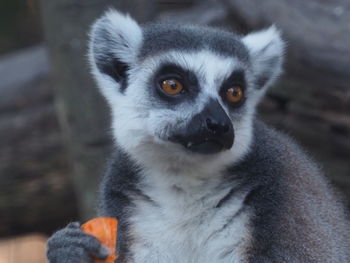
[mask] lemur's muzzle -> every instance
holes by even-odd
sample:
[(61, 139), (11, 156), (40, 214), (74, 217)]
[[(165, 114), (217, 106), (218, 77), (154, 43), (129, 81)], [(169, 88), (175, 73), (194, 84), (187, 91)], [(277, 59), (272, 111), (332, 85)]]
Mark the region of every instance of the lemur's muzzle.
[(180, 130), (176, 131), (174, 135), (169, 138), (170, 141), (181, 144), (189, 150), (193, 152), (204, 154), (211, 154), (220, 152), (220, 151), (229, 149), (232, 147), (234, 139), (234, 132), (231, 120), (221, 106), (218, 101), (211, 99), (210, 100), (202, 112), (194, 116), (188, 125)]

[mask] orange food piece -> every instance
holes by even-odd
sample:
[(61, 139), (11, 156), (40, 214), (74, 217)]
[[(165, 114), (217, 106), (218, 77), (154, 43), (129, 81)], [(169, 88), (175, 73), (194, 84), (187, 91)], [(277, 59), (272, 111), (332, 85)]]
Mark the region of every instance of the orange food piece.
[(100, 218), (95, 218), (83, 224), (81, 227), (83, 231), (96, 237), (102, 244), (108, 248), (110, 252), (108, 258), (105, 260), (96, 260), (97, 263), (114, 263), (118, 256), (116, 254), (117, 236), (117, 232), (118, 220), (114, 218), (106, 217), (98, 217)]

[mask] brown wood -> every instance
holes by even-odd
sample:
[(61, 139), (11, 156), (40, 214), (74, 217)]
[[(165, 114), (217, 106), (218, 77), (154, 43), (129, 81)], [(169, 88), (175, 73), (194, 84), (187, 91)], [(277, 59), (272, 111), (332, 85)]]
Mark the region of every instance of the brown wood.
[(0, 74), (1, 78), (0, 89), (0, 231), (1, 237), (26, 233), (35, 231), (50, 234), (59, 227), (77, 217), (77, 209), (76, 200), (69, 174), (67, 152), (64, 147), (63, 138), (54, 107), (53, 98), (53, 91), (49, 85), (47, 55), (44, 47), (39, 46), (0, 58)]
[(4, 239), (0, 240), (0, 263), (42, 263), (46, 263), (46, 242), (47, 238), (45, 236), (37, 234), (33, 234), (31, 235), (25, 236), (8, 239)]

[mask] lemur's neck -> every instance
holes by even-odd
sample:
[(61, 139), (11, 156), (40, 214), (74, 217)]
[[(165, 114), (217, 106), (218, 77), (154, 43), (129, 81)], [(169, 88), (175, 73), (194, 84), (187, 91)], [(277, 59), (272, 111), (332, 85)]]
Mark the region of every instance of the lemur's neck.
[[(205, 209), (213, 208), (229, 193), (232, 188), (232, 184), (228, 184), (224, 182), (224, 172), (219, 171), (214, 174), (202, 176), (202, 177), (185, 170), (175, 173), (172, 172), (164, 173), (156, 169), (153, 169), (146, 171), (142, 179), (141, 178), (140, 190), (157, 204), (161, 207), (167, 207), (167, 209), (173, 209), (179, 212), (183, 209), (186, 210), (194, 208), (198, 213)], [(196, 206), (203, 206), (202, 210)]]
[(202, 206), (206, 209), (215, 207), (224, 197), (230, 193), (234, 187), (238, 187), (239, 181), (235, 182), (233, 176), (228, 174), (228, 167), (219, 166), (215, 161), (210, 164), (206, 163), (197, 164), (191, 167), (184, 165), (173, 166), (158, 162), (152, 164), (142, 165), (142, 176), (138, 185), (142, 193), (158, 204), (162, 207), (173, 207), (175, 210), (180, 208)]

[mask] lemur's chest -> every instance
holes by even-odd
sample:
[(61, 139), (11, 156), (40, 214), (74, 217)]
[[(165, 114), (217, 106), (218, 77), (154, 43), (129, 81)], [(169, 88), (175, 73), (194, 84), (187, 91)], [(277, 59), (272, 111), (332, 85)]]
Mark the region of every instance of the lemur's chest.
[(137, 200), (133, 215), (130, 219), (130, 227), (133, 243), (131, 250), (135, 263), (159, 262), (163, 263), (199, 263), (228, 262), (233, 263), (244, 262), (245, 250), (250, 241), (250, 232), (248, 227), (249, 213), (243, 206), (244, 194), (239, 194), (218, 207), (218, 202), (228, 194), (229, 190), (227, 189), (216, 192), (210, 192), (200, 195), (183, 193), (178, 190), (174, 191), (164, 189), (164, 192), (150, 193), (153, 202)]

